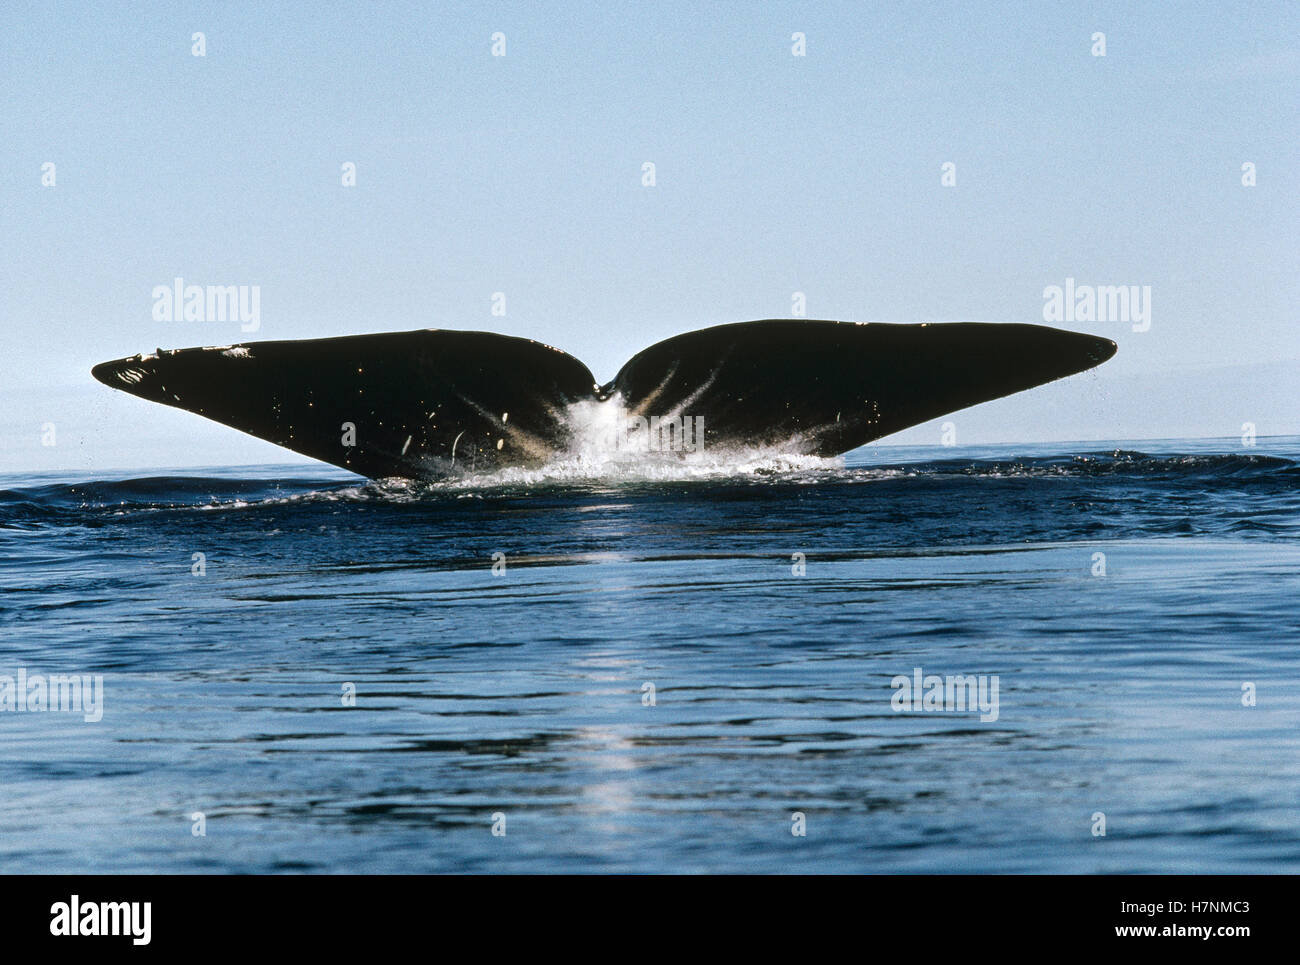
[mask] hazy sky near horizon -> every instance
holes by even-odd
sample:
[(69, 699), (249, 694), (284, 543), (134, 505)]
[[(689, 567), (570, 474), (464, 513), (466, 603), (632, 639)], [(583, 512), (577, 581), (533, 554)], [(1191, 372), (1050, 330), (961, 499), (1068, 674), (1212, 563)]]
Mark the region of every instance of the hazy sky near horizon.
[[(705, 3), (603, 4), (66, 4), (9, 0), (0, 11), (2, 224), (0, 472), (289, 461), (291, 454), (201, 419), (113, 392), (89, 378), (91, 364), (155, 348), (439, 327), (487, 330), (539, 339), (578, 355), (602, 381), (652, 341), (708, 324), (792, 315), (792, 293), (805, 293), (807, 317), (902, 322), (968, 320), (1043, 322), (1044, 288), (1064, 284), (1150, 286), (1150, 330), (1111, 320), (1060, 324), (1116, 339), (1120, 354), (1095, 372), (956, 415), (960, 442), (1234, 435), (1249, 420), (1264, 434), (1300, 432), (1300, 4)], [(155, 321), (153, 290), (180, 276), (189, 284), (260, 286), (260, 330), (248, 335), (237, 322)], [(896, 437), (909, 443), (939, 442), (938, 420)], [(356, 164), (356, 186), (341, 185), (343, 163)], [(495, 32), (506, 35), (506, 56), (491, 55)], [(192, 56), (193, 33), (204, 33), (206, 56)], [(506, 315), (492, 314), (493, 292), (505, 293)], [(806, 35), (806, 56), (792, 55), (795, 32)], [(1093, 56), (1095, 32), (1105, 33), (1106, 56)], [(940, 183), (945, 163), (955, 165), (955, 187)], [(655, 186), (643, 186), (644, 163), (655, 164)], [(55, 186), (41, 184), (46, 162), (55, 164)], [(1255, 186), (1243, 186), (1244, 163), (1254, 164)], [(58, 443), (41, 445), (48, 422)]]

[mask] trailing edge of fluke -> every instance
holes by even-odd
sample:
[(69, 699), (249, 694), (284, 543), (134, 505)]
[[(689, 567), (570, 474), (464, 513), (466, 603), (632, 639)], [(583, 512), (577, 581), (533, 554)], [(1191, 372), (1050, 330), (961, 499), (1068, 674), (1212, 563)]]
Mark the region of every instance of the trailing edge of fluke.
[(703, 449), (770, 448), (791, 453), (833, 456), (930, 419), (1096, 367), (1116, 353), (1114, 341), (1032, 324), (974, 323), (891, 324), (779, 319), (720, 325), (671, 337), (634, 355), (611, 382), (599, 386), (586, 366), (571, 355), (534, 341), (491, 333), (434, 329), (406, 332), (170, 350), (98, 364), (91, 372), (102, 383), (145, 399), (184, 409), (279, 445), (369, 477), (437, 478), (463, 471), (540, 465), (567, 448), (572, 430), (566, 411), (576, 403), (618, 398), (630, 417), (703, 420)]

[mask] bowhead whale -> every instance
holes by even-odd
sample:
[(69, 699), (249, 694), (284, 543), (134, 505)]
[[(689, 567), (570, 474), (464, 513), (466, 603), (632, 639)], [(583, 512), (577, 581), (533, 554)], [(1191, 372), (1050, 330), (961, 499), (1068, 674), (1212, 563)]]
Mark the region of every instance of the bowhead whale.
[(101, 363), (91, 370), (98, 381), (144, 399), (184, 409), (278, 445), (369, 477), (436, 478), (462, 471), (541, 465), (568, 446), (571, 428), (565, 412), (574, 404), (616, 399), (634, 419), (699, 419), (703, 448), (773, 448), (791, 453), (832, 456), (942, 415), (1090, 369), (1114, 355), (1117, 345), (1108, 339), (1031, 324), (983, 323), (898, 324), (778, 319), (719, 325), (668, 338), (634, 355), (608, 384), (598, 384), (584, 363), (564, 352), (528, 339), (483, 332), (442, 329), (168, 350)]

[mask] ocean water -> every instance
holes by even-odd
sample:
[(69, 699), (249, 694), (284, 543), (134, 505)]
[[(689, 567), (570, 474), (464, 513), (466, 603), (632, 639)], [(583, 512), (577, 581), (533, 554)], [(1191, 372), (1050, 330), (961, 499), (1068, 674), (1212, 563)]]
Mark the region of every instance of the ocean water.
[[(103, 675), (101, 714), (16, 709), (0, 711), (0, 870), (7, 872), (1295, 872), (1300, 870), (1300, 438), (1269, 438), (1248, 449), (1237, 439), (943, 449), (864, 448), (841, 461), (763, 459), (684, 467), (574, 465), (424, 487), (371, 484), (327, 467), (263, 467), (147, 474), (13, 475), (0, 479), (0, 675)], [(996, 710), (895, 707), (898, 679), (920, 674), (997, 680)]]

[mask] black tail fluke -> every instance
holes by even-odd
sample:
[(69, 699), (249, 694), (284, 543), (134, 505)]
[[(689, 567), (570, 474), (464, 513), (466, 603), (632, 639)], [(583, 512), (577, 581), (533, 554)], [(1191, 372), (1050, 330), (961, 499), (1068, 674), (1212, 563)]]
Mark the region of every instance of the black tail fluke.
[(488, 333), (436, 330), (166, 351), (103, 363), (92, 370), (100, 382), (149, 400), (185, 409), (297, 452), (373, 477), (432, 478), (464, 471), (541, 465), (568, 446), (571, 430), (567, 410), (572, 403), (617, 397), (632, 415), (665, 420), (698, 417), (704, 426), (703, 448), (776, 448), (792, 453), (835, 455), (929, 419), (1089, 369), (1115, 354), (1114, 342), (1035, 325), (958, 323), (921, 325), (865, 324), (799, 320), (767, 320), (719, 326), (670, 338), (637, 354), (602, 388), (578, 359), (537, 342)]
[(410, 332), (174, 350), (103, 363), (91, 371), (98, 381), (140, 397), (191, 411), (294, 451), (372, 477), (428, 478), (446, 475), (461, 469), (492, 469), (500, 466), (541, 464), (567, 443), (566, 405), (593, 394), (594, 380), (586, 366), (568, 354), (530, 340), (478, 332), (426, 330)]
[(835, 455), (944, 414), (1031, 388), (1096, 366), (1116, 353), (1116, 345), (1107, 339), (1029, 324), (953, 323), (911, 325), (800, 320), (765, 320), (717, 326), (672, 337), (635, 355), (602, 391), (621, 395), (630, 412), (648, 417), (703, 416), (706, 445), (777, 446), (808, 454)]

